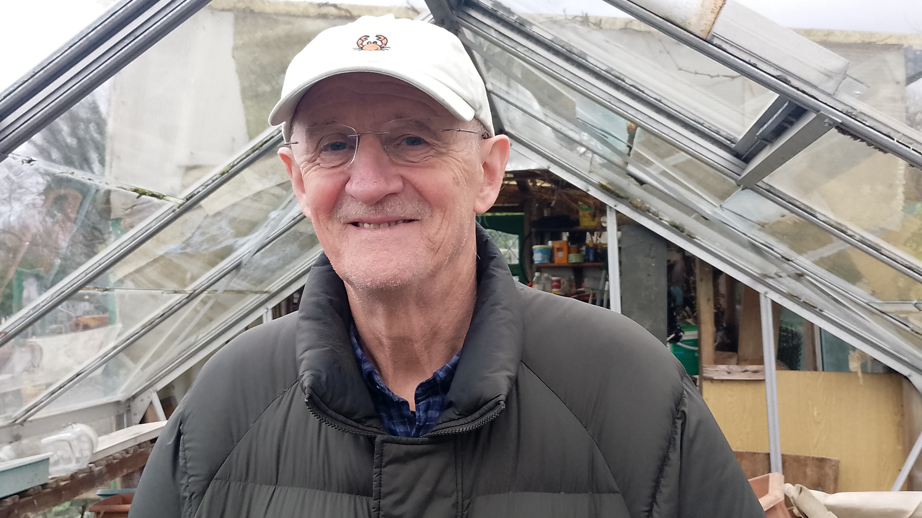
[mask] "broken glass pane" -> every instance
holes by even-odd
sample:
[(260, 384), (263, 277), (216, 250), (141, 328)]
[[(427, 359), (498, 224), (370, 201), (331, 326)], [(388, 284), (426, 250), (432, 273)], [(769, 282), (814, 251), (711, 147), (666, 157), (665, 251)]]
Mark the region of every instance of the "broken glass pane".
[(743, 0), (741, 3), (782, 26), (794, 28), (797, 33), (849, 61), (846, 78), (839, 85), (834, 95), (840, 100), (890, 126), (892, 136), (917, 148), (922, 141), (922, 39), (918, 28), (922, 27), (922, 5), (918, 2), (854, 2), (844, 11), (830, 17), (830, 11), (820, 4), (808, 2), (797, 4)]
[(269, 220), (290, 211), (294, 205), (290, 182), (280, 160), (270, 152), (240, 173), (196, 206), (189, 210), (155, 236), (90, 283), (94, 287), (111, 287), (141, 289), (185, 289), (262, 232)]
[(745, 132), (774, 99), (776, 94), (606, 4), (603, 0), (592, 0), (575, 5), (544, 0), (533, 1), (517, 0), (480, 0), (488, 8), (522, 17), (546, 37), (573, 48), (581, 57), (597, 64), (620, 82), (648, 97), (661, 100), (673, 109), (686, 114), (715, 133), (730, 141), (734, 141)]
[(0, 163), (0, 275), (0, 322), (26, 306), (128, 231), (140, 224), (168, 202), (97, 183), (93, 174), (33, 158), (12, 155)]

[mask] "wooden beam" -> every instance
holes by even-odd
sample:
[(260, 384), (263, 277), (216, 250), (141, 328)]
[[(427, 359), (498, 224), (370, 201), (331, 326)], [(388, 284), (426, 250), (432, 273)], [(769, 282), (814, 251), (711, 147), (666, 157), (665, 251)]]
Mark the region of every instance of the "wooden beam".
[(805, 319), (803, 327), (803, 346), (802, 355), (804, 359), (805, 370), (812, 371), (818, 370), (817, 367), (816, 342), (815, 338), (816, 334), (814, 324)]
[(723, 319), (723, 324), (726, 329), (735, 329), (737, 320), (736, 309), (736, 287), (737, 283), (735, 279), (723, 272), (720, 277), (722, 301), (722, 307), (724, 308)]
[(714, 364), (715, 341), (716, 329), (715, 325), (713, 269), (708, 263), (696, 258), (695, 274), (696, 280), (696, 301), (699, 344), (699, 366), (710, 365)]
[[(763, 364), (761, 322), (759, 293), (744, 285), (740, 321), (738, 349), (739, 364), (743, 365), (750, 364)], [(772, 309), (775, 343), (775, 352), (777, 356), (780, 325), (780, 318), (781, 306), (773, 302)]]
[(709, 365), (702, 366), (701, 375), (703, 379), (728, 381), (726, 380), (754, 380), (756, 381), (765, 379), (764, 369), (764, 365)]

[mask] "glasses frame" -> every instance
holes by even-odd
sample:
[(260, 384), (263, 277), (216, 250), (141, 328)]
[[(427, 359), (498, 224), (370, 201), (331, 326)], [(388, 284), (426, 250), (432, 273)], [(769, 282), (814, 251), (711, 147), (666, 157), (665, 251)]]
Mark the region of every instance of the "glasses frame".
[[(353, 162), (361, 144), (361, 137), (368, 134), (381, 136), (381, 137), (388, 135), (390, 131), (370, 131), (358, 132), (351, 126), (344, 124), (336, 124), (336, 126), (340, 126), (351, 129), (352, 133), (345, 134), (344, 136), (356, 139), (356, 145), (350, 160), (334, 167), (329, 169), (341, 167), (349, 165)], [(474, 134), (480, 135), (482, 140), (486, 140), (492, 137), (487, 130), (475, 130), (460, 128), (447, 128), (439, 131), (444, 132), (454, 132)], [(397, 163), (407, 165), (413, 165), (413, 162), (403, 162), (398, 160), (393, 157), (385, 144), (382, 137), (381, 143), (382, 147), (389, 158)], [(280, 144), (280, 147), (290, 147), (300, 143), (300, 141), (285, 141)], [(385, 127), (395, 122), (406, 120), (420, 120), (418, 119), (394, 119), (385, 124)]]

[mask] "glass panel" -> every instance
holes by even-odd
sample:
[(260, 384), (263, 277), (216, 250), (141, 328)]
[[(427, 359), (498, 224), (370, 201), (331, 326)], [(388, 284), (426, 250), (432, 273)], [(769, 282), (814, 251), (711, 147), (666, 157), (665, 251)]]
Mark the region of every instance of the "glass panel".
[[(0, 270), (0, 321), (22, 309), (126, 232), (139, 224), (158, 209), (168, 204), (158, 199), (121, 190), (83, 179), (65, 167), (38, 159), (12, 155), (0, 163)], [(54, 158), (41, 154), (45, 158)]]
[(520, 248), (518, 235), (504, 232), (493, 229), (485, 229), (487, 233), (499, 249), (507, 265), (519, 265), (519, 250)]
[[(922, 36), (868, 34), (842, 33), (827, 34), (828, 31), (811, 31), (807, 34), (814, 37), (816, 42), (849, 60), (848, 76), (835, 95), (857, 109), (878, 118), (897, 132), (908, 136), (917, 143), (922, 142), (922, 55)], [(897, 135), (898, 140), (905, 140), (902, 135)]]
[(772, 244), (781, 247), (786, 256), (795, 255), (801, 262), (810, 263), (827, 272), (826, 276), (840, 286), (856, 288), (877, 300), (897, 301), (922, 299), (922, 285), (867, 254), (851, 246), (809, 222), (781, 208), (750, 190), (741, 190), (722, 204), (723, 216), (744, 232), (767, 237)]
[(671, 107), (701, 121), (705, 127), (733, 141), (744, 133), (775, 98), (775, 94), (691, 49), (608, 6), (601, 0), (589, 0), (576, 6), (549, 0), (505, 0), (501, 3), (489, 0), (480, 1), (506, 12), (510, 9), (549, 35), (575, 48), (581, 55), (609, 69), (618, 79), (657, 99), (662, 99)]
[[(61, 143), (66, 147), (55, 151), (63, 156), (56, 163), (99, 174), (109, 181), (138, 187), (166, 195), (178, 196), (250, 141), (246, 131), (241, 95), (232, 54), (233, 42), (233, 15), (205, 8), (196, 14), (98, 88), (87, 99), (61, 116), (58, 121), (39, 133), (16, 152), (29, 157), (38, 148)], [(78, 140), (88, 144), (101, 164), (100, 170), (79, 167), (74, 151), (79, 149)], [(92, 134), (82, 134), (80, 128), (93, 128)]]
[(250, 238), (262, 230), (267, 221), (281, 212), (286, 212), (293, 206), (290, 181), (280, 160), (271, 151), (216, 191), (92, 282), (90, 286), (144, 289), (185, 289), (237, 250), (248, 243)]
[[(468, 32), (466, 35), (480, 47), (479, 57), (495, 102), (502, 107), (499, 114), (505, 117), (507, 106), (533, 115), (558, 131), (549, 133), (548, 137), (555, 140), (564, 134), (571, 144), (559, 142), (562, 146), (570, 146), (574, 141), (604, 155), (611, 162), (626, 166), (625, 157), (629, 152), (639, 168), (631, 170), (644, 174), (639, 178), (671, 192), (682, 190), (698, 204), (705, 201), (711, 206), (717, 205), (737, 189), (735, 183), (670, 145), (578, 93), (538, 72), (486, 41)], [(517, 121), (508, 122), (507, 126), (517, 131), (533, 130), (516, 113)]]
[(766, 178), (767, 183), (830, 218), (836, 220), (884, 246), (902, 252), (904, 256), (921, 264), (922, 256), (922, 171), (891, 155), (880, 152), (860, 141), (855, 140), (832, 130)]
[(513, 145), (510, 151), (510, 156), (507, 163), (506, 170), (507, 172), (514, 171), (539, 170), (547, 169), (547, 163), (542, 164), (535, 161), (519, 152), (518, 147)]
[(839, 8), (834, 13), (829, 10), (829, 5), (821, 2), (766, 2), (762, 0), (735, 0), (784, 27), (803, 29), (820, 29), (829, 32), (840, 32), (856, 36), (864, 36), (856, 32), (861, 31), (868, 35), (872, 33), (900, 33), (909, 34), (918, 33), (922, 22), (922, 5), (911, 0), (904, 0), (877, 2), (854, 1), (838, 4)]
[[(11, 354), (31, 344), (50, 340), (54, 347), (90, 340), (90, 345), (77, 347), (67, 356), (68, 362), (41, 371), (41, 381), (25, 376), (12, 375), (15, 386), (28, 382), (32, 392), (10, 399), (10, 408), (2, 408), (4, 412), (13, 413), (36, 397), (49, 385), (68, 374), (75, 365), (81, 365), (103, 348), (109, 346), (178, 295), (163, 295), (183, 291), (234, 252), (250, 242), (276, 216), (282, 217), (290, 213), (294, 205), (290, 195), (290, 183), (277, 157), (270, 154), (253, 164), (139, 248), (123, 259), (85, 288), (21, 333), (12, 344), (0, 348), (0, 355)], [(41, 280), (40, 273), (19, 270), (19, 285), (30, 288), (22, 293), (33, 293)], [(283, 271), (280, 265), (275, 265), (266, 275)], [(88, 305), (82, 297), (87, 296), (94, 302)]]
[(161, 291), (113, 290), (109, 291), (81, 290), (62, 303), (32, 326), (0, 349), (0, 419), (7, 418), (34, 400), (47, 389), (109, 345), (122, 337), (160, 307), (177, 299), (178, 295)]
[(0, 92), (5, 90), (56, 51), (99, 17), (115, 4), (116, 0), (31, 0), (27, 1), (8, 1), (0, 4), (0, 19), (7, 20), (0, 34), (0, 49), (4, 49), (3, 54), (3, 65), (0, 69)]
[(229, 289), (253, 291), (265, 289), (282, 275), (290, 270), (292, 266), (313, 252), (319, 244), (310, 221), (304, 219), (260, 252), (255, 254), (234, 280)]
[(642, 128), (638, 128), (635, 135), (631, 156), (648, 169), (652, 174), (668, 178), (714, 204), (718, 205), (738, 190), (738, 186), (731, 180)]
[(922, 66), (922, 3), (911, 0), (884, 2), (848, 2), (847, 7), (841, 6), (832, 15), (828, 5), (818, 2), (767, 2), (760, 0), (741, 0), (740, 3), (781, 26), (797, 29), (798, 34), (828, 49), (849, 61), (846, 78), (835, 92), (837, 98), (887, 124), (891, 129), (890, 136), (917, 149), (922, 141)]
[(486, 80), (491, 93), (522, 104), (539, 112), (543, 112), (545, 116), (561, 120), (573, 127), (581, 127), (605, 139), (606, 143), (625, 154), (629, 152), (630, 124), (626, 120), (610, 111), (603, 108), (580, 93), (556, 81), (518, 60), (491, 43), (470, 32), (465, 30), (465, 36), (477, 45), (479, 53), (474, 55), (486, 73)]
[(671, 226), (705, 249), (712, 251), (746, 275), (758, 277), (775, 291), (819, 309), (824, 317), (875, 344), (886, 354), (917, 363), (922, 343), (920, 335), (907, 330), (880, 313), (819, 288), (810, 281), (812, 273), (806, 276), (786, 261), (769, 255), (748, 240), (753, 237), (773, 247), (784, 257), (795, 257), (806, 268), (856, 294), (856, 298), (885, 297), (915, 297), (920, 285), (865, 255), (835, 240), (815, 226), (785, 214), (763, 198), (745, 189), (731, 196), (720, 210), (715, 210), (712, 217), (703, 218), (662, 191), (628, 177), (620, 168), (562, 135), (557, 128), (551, 129), (498, 100), (496, 106), (507, 128), (517, 139), (544, 150), (552, 157), (569, 165), (589, 182), (623, 201), (634, 209)]
[(76, 385), (51, 404), (44, 412), (52, 413), (66, 409), (76, 404), (83, 406), (114, 396), (127, 396), (132, 389), (141, 385), (184, 352), (194, 342), (225, 321), (246, 305), (266, 297), (266, 288), (312, 255), (310, 251), (317, 251), (318, 243), (310, 221), (302, 220), (299, 224), (254, 256), (219, 297), (216, 292), (228, 281), (222, 279), (208, 292), (159, 325), (111, 360), (95, 374)]
[(225, 293), (218, 297), (212, 292), (201, 295), (194, 301), (172, 316), (111, 360), (104, 366), (62, 394), (44, 409), (44, 413), (53, 413), (91, 405), (118, 395), (122, 385), (131, 374), (136, 374), (138, 363), (142, 363), (159, 347), (168, 347), (174, 344), (170, 341), (182, 337), (187, 328), (209, 304), (213, 303), (201, 321), (210, 322), (209, 318), (223, 313), (236, 304), (258, 296), (241, 292)]

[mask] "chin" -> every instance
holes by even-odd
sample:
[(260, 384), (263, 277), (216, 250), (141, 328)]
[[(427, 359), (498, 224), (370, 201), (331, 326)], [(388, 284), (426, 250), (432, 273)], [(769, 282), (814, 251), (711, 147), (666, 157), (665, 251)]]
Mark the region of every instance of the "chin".
[[(401, 262), (388, 262), (382, 259), (378, 260), (373, 257), (366, 257), (359, 261), (346, 261), (338, 267), (334, 264), (334, 269), (343, 281), (354, 289), (362, 291), (387, 291), (396, 290), (410, 285), (421, 278), (418, 265)], [(382, 265), (389, 265), (383, 269)]]

